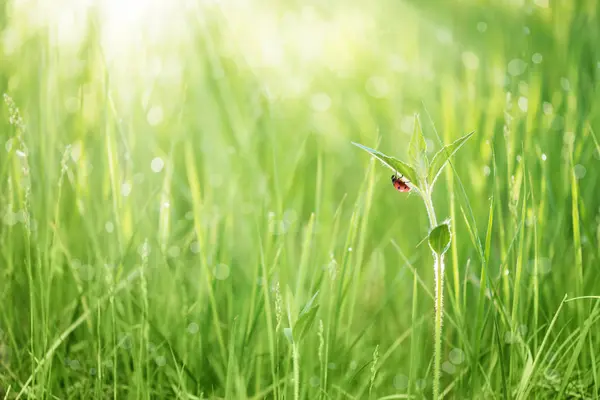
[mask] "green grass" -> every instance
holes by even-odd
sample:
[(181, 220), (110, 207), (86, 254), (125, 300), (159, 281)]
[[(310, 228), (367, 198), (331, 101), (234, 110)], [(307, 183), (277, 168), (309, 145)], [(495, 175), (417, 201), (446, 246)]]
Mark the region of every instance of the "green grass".
[[(438, 221), (451, 217), (452, 244), (446, 256), (444, 318), (441, 351), (441, 394), (447, 399), (594, 399), (600, 397), (600, 305), (600, 213), (600, 93), (600, 5), (595, 1), (571, 1), (503, 2), (457, 1), (406, 1), (313, 3), (312, 12), (299, 2), (255, 1), (251, 12), (239, 6), (188, 3), (163, 14), (166, 26), (125, 19), (119, 23), (131, 30), (117, 31), (95, 7), (74, 15), (79, 31), (64, 31), (69, 19), (51, 7), (41, 13), (45, 22), (30, 14), (36, 7), (17, 1), (0, 2), (0, 92), (11, 97), (0, 111), (0, 399), (148, 399), (153, 398), (300, 399), (368, 399), (432, 398), (434, 367), (434, 285), (426, 210), (418, 196), (395, 192), (388, 171), (350, 143), (357, 142), (406, 160), (414, 113), (420, 114), (430, 154), (468, 132), (476, 131), (438, 178), (433, 198)], [(309, 312), (315, 320), (292, 346), (284, 332)], [(316, 293), (312, 311), (300, 312)], [(112, 33), (125, 43), (106, 41)]]

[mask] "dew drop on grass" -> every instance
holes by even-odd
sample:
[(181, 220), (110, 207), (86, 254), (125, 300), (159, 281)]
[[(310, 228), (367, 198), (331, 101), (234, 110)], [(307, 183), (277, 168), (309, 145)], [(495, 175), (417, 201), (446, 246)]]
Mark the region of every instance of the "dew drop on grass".
[(215, 188), (221, 187), (223, 183), (224, 179), (223, 179), (222, 175), (218, 174), (212, 174), (210, 177), (210, 185)]
[(403, 117), (402, 117), (400, 121), (400, 130), (404, 133), (408, 135), (411, 135), (413, 131), (414, 121), (414, 116), (407, 115)]
[(568, 79), (564, 77), (560, 79), (561, 87), (564, 89), (562, 90), (569, 91), (570, 89), (570, 83)]
[(320, 381), (319, 377), (315, 376), (312, 376), (309, 380), (310, 385), (313, 387), (318, 387), (320, 385)]
[(551, 115), (553, 112), (553, 106), (552, 104), (548, 102), (544, 102), (543, 105), (543, 110), (544, 114), (549, 115)]
[(349, 368), (352, 370), (356, 370), (357, 366), (358, 368), (358, 363), (354, 360), (352, 360), (349, 365)]
[(547, 155), (544, 153), (542, 153), (541, 157), (542, 161), (546, 161), (547, 159)]
[(174, 258), (178, 257), (180, 255), (181, 251), (180, 247), (176, 245), (174, 245), (169, 247), (168, 252), (169, 257)]
[(575, 134), (572, 132), (565, 132), (563, 138), (564, 144), (567, 145), (571, 145), (574, 143), (575, 139)]
[(504, 342), (508, 344), (510, 344), (515, 343), (516, 339), (513, 333), (509, 331), (510, 332), (505, 332), (504, 338)]
[(13, 213), (11, 210), (7, 210), (3, 218), (4, 225), (5, 224), (9, 226), (12, 226), (16, 224), (18, 222), (17, 213)]
[(23, 225), (27, 220), (27, 211), (23, 210), (20, 211), (15, 213), (15, 214), (17, 217), (17, 221), (21, 222)]
[(540, 64), (543, 60), (543, 56), (539, 53), (534, 53), (532, 56), (532, 62), (536, 64)]
[(121, 184), (121, 195), (125, 197), (127, 197), (131, 194), (132, 186), (130, 183), (126, 182)]
[(73, 96), (66, 99), (64, 105), (67, 112), (72, 114), (77, 112), (79, 109), (80, 103), (79, 98)]
[(387, 97), (390, 91), (389, 83), (386, 78), (379, 76), (371, 76), (367, 81), (365, 85), (365, 89), (369, 95), (375, 98), (383, 98)]
[(134, 183), (139, 184), (143, 183), (145, 178), (145, 177), (143, 173), (136, 173), (133, 177), (133, 179)]
[(478, 22), (477, 25), (477, 30), (482, 33), (486, 31), (487, 31), (488, 26), (486, 22)]
[(453, 36), (451, 31), (447, 29), (439, 29), (437, 32), (436, 36), (439, 42), (445, 44), (449, 44), (453, 42)]
[(162, 356), (157, 356), (155, 359), (157, 366), (161, 367), (165, 365), (166, 365), (166, 359), (165, 357), (161, 355)]
[(522, 112), (527, 112), (528, 108), (528, 99), (525, 97), (521, 96), (518, 100), (518, 105)]
[(509, 62), (507, 67), (508, 71), (508, 73), (512, 76), (518, 76), (524, 73), (526, 69), (527, 65), (526, 62), (521, 59), (514, 59)]
[(158, 106), (154, 106), (152, 107), (151, 107), (147, 114), (147, 119), (148, 123), (152, 126), (156, 126), (160, 124), (162, 122), (163, 118), (163, 111), (162, 107)]
[(442, 368), (443, 371), (449, 374), (453, 374), (456, 373), (456, 367), (450, 362), (447, 361), (443, 363), (441, 368)]
[(462, 61), (465, 67), (470, 70), (477, 70), (479, 67), (479, 59), (478, 57), (475, 53), (468, 51), (462, 53)]
[(195, 254), (199, 253), (201, 249), (200, 244), (198, 241), (192, 241), (190, 245), (190, 251)]
[(531, 32), (530, 28), (526, 26), (523, 29), (523, 31), (525, 35), (529, 35)]
[(526, 325), (522, 324), (519, 328), (519, 333), (520, 331), (521, 336), (525, 336), (526, 335), (528, 331), (528, 327)]
[(491, 171), (490, 167), (486, 165), (486, 166), (483, 167), (483, 172), (486, 177), (491, 175)]
[(323, 112), (327, 111), (330, 107), (332, 102), (330, 96), (325, 93), (316, 93), (318, 94), (314, 94), (311, 98), (311, 106), (314, 110), (319, 112)]
[(7, 140), (5, 144), (5, 150), (8, 152), (10, 152), (12, 148), (13, 144), (13, 139), (11, 138)]
[(283, 219), (290, 224), (296, 222), (297, 218), (297, 214), (295, 210), (291, 209), (289, 209), (285, 211), (283, 215)]
[(401, 73), (406, 71), (408, 68), (408, 66), (405, 60), (400, 56), (396, 54), (389, 56), (389, 63), (391, 70)]
[(582, 164), (578, 164), (574, 166), (574, 174), (577, 179), (583, 179), (585, 176), (587, 171), (586, 170), (585, 166), (581, 165)]
[(199, 327), (197, 323), (193, 322), (189, 324), (187, 328), (187, 332), (192, 335), (197, 333), (199, 331)]
[(450, 351), (449, 355), (449, 359), (453, 364), (458, 365), (464, 362), (465, 360), (465, 354), (462, 350), (458, 348), (455, 348)]
[(81, 280), (86, 281), (92, 281), (95, 275), (95, 270), (92, 265), (86, 264), (80, 267), (78, 271), (79, 271), (79, 275)]
[(214, 275), (216, 279), (220, 280), (224, 280), (228, 278), (230, 274), (230, 269), (228, 265), (224, 264), (220, 263), (222, 264), (217, 264), (214, 268)]
[(155, 157), (151, 162), (151, 168), (153, 172), (157, 173), (161, 172), (164, 167), (164, 161), (159, 157)]
[(81, 366), (80, 362), (77, 360), (70, 360), (69, 365), (72, 370), (79, 370)]
[(396, 390), (404, 390), (408, 388), (409, 384), (409, 380), (407, 376), (402, 374), (398, 374), (394, 376), (393, 381), (393, 385)]
[(114, 229), (114, 224), (110, 221), (109, 221), (105, 223), (105, 229), (107, 233), (113, 233)]

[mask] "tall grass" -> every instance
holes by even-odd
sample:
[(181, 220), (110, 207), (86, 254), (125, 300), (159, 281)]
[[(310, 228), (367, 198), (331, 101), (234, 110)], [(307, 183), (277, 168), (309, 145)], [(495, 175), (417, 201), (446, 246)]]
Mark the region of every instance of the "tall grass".
[[(440, 393), (447, 398), (597, 398), (600, 392), (598, 319), (600, 224), (598, 93), (600, 20), (597, 1), (575, 2), (473, 2), (356, 2), (309, 6), (294, 3), (256, 2), (251, 13), (243, 8), (188, 2), (161, 36), (142, 31), (124, 34), (125, 50), (102, 39), (112, 28), (95, 7), (75, 16), (83, 30), (65, 42), (59, 23), (40, 23), (21, 2), (0, 3), (0, 92), (8, 94), (0, 115), (0, 398), (188, 398), (263, 399), (432, 398), (433, 388), (434, 277), (427, 244), (428, 218), (418, 196), (396, 193), (384, 172), (351, 145), (352, 140), (387, 150), (402, 159), (406, 154), (415, 111), (421, 114), (430, 153), (473, 129), (477, 132), (439, 178), (433, 198), (438, 215), (451, 217), (452, 245), (446, 256), (446, 299), (440, 349)], [(315, 293), (316, 318), (301, 342), (290, 345), (285, 335)], [(277, 54), (262, 41), (282, 39)]]

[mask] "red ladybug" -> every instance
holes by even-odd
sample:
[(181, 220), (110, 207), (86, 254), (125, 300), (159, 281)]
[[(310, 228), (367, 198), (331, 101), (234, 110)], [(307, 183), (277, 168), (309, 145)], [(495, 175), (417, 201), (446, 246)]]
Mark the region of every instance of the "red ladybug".
[(403, 192), (407, 192), (411, 191), (411, 188), (403, 178), (395, 175), (392, 175), (391, 179), (394, 186), (398, 191)]

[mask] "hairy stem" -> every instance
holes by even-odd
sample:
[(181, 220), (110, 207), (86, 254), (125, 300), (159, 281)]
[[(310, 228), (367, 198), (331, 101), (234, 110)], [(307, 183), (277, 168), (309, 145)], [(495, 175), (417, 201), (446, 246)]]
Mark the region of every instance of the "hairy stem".
[(423, 198), (427, 211), (430, 225), (430, 229), (434, 229), (437, 225), (437, 221), (430, 193), (429, 192), (425, 192), (423, 196)]
[[(441, 360), (442, 331), (443, 317), (443, 290), (444, 268), (444, 255), (433, 252), (434, 262), (435, 292), (434, 347), (434, 371), (433, 394), (434, 400), (438, 400), (440, 392)], [(437, 226), (437, 220), (434, 209), (430, 191), (428, 190), (422, 195), (427, 211), (431, 230)]]
[(443, 255), (434, 254), (435, 291), (435, 316), (434, 349), (434, 371), (433, 398), (436, 400), (439, 398), (440, 388), (441, 351), (442, 337), (443, 311), (443, 295), (444, 273), (444, 256)]

